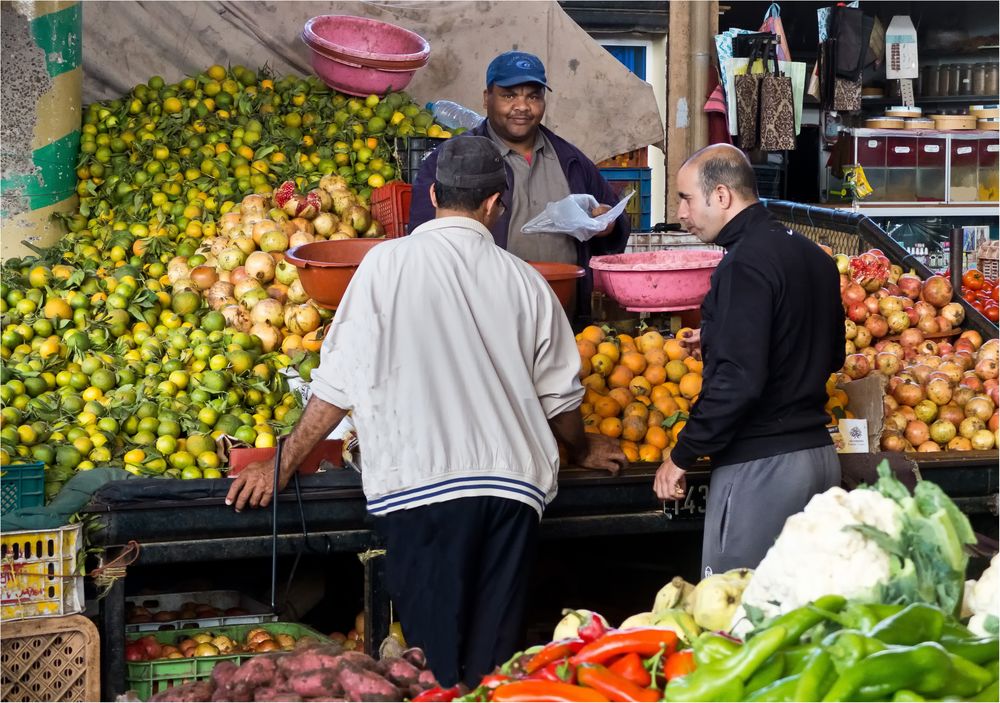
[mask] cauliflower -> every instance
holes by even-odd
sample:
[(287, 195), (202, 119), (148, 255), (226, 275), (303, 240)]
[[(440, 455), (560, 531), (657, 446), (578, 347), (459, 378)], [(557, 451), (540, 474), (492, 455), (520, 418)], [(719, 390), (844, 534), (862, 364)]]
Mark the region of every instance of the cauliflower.
[(880, 600), (885, 586), (892, 576), (891, 556), (872, 539), (849, 527), (862, 524), (881, 530), (894, 539), (899, 537), (902, 528), (901, 509), (894, 501), (872, 490), (845, 491), (837, 486), (813, 497), (802, 512), (789, 517), (781, 533), (760, 564), (743, 594), (742, 605), (735, 617), (743, 622), (737, 628), (745, 630), (749, 624), (745, 619), (749, 608), (760, 612), (753, 620), (772, 617), (808, 603), (824, 595), (839, 594), (849, 598), (876, 602)]
[[(808, 603), (821, 596), (837, 594), (861, 602), (909, 603), (920, 602), (937, 605), (947, 612), (957, 612), (961, 602), (967, 558), (963, 546), (976, 540), (968, 520), (936, 484), (919, 480), (913, 494), (894, 477), (886, 461), (878, 466), (879, 480), (871, 487), (860, 487), (850, 492), (837, 487), (813, 497), (802, 511), (787, 520), (777, 540), (765, 556), (743, 594), (742, 604), (734, 616), (734, 631), (742, 635), (765, 620)], [(977, 588), (974, 597), (984, 599), (983, 613), (997, 613), (997, 576), (984, 574), (982, 596)], [(996, 628), (996, 618), (983, 615), (984, 626)]]
[(974, 633), (981, 636), (998, 635), (998, 619), (1000, 619), (1000, 564), (996, 555), (992, 559), (990, 565), (983, 573), (977, 582), (971, 582), (971, 587), (967, 587), (967, 605), (972, 614), (968, 624), (969, 629)]

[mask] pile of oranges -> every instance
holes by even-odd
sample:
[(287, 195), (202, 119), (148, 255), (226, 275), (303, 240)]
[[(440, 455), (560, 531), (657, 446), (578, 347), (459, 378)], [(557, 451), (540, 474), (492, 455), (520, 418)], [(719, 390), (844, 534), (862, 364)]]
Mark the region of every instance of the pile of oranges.
[(673, 338), (666, 338), (658, 331), (650, 329), (635, 337), (591, 324), (575, 336), (581, 360), (580, 378), (586, 392), (581, 408), (585, 430), (619, 439), (622, 449), (629, 461), (660, 462), (676, 442), (685, 424), (691, 406), (701, 391), (703, 362), (694, 356), (681, 342), (693, 330), (681, 328)]

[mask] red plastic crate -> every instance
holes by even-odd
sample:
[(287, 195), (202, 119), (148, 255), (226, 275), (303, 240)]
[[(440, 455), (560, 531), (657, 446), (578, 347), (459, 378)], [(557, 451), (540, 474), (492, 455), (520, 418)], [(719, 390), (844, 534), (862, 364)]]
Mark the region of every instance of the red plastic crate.
[[(299, 469), (301, 475), (317, 473), (322, 460), (329, 460), (334, 466), (343, 467), (342, 446), (342, 440), (326, 440), (320, 441), (306, 457)], [(261, 460), (269, 460), (273, 462), (275, 452), (275, 448), (235, 448), (230, 451), (228, 477), (235, 477), (250, 463)]]
[(370, 202), (372, 217), (383, 225), (386, 238), (397, 238), (407, 234), (412, 193), (412, 185), (399, 181), (394, 181), (372, 191)]

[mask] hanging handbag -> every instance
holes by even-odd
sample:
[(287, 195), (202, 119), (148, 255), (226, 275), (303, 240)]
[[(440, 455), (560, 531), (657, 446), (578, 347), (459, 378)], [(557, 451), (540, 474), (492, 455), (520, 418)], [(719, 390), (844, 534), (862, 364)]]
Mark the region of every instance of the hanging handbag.
[(747, 64), (746, 73), (735, 77), (735, 94), (736, 101), (738, 145), (744, 150), (748, 150), (756, 148), (759, 136), (758, 127), (760, 92), (760, 85), (763, 74), (753, 72), (755, 62), (761, 55), (763, 42), (759, 41), (754, 43)]
[(776, 3), (772, 3), (766, 12), (761, 26), (759, 31), (772, 33), (778, 36), (777, 59), (791, 63), (792, 59), (788, 45), (787, 38), (780, 15), (780, 6)]
[[(783, 75), (776, 55), (775, 44), (771, 43), (765, 56), (764, 65), (765, 72), (760, 80), (760, 90), (758, 128), (759, 135), (758, 148), (768, 151), (795, 150), (795, 104), (791, 77)], [(773, 61), (773, 72), (768, 66)]]

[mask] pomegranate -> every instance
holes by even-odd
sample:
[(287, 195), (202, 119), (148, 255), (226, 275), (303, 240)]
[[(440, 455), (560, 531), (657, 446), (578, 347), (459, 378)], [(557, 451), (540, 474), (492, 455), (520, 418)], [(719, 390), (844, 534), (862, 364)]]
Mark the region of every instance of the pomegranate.
[(937, 322), (940, 333), (948, 333), (953, 329), (953, 325), (949, 319), (942, 315), (938, 315), (935, 319), (936, 323)]
[(868, 328), (860, 325), (857, 329), (857, 333), (853, 341), (858, 349), (869, 347), (872, 341), (872, 336)]
[(932, 340), (926, 339), (915, 348), (918, 354), (921, 353), (925, 354), (938, 355), (937, 343)]
[(980, 354), (980, 357), (975, 366), (975, 372), (982, 380), (990, 380), (998, 378), (998, 364), (996, 358), (992, 357), (988, 355)]
[(958, 326), (964, 321), (965, 315), (965, 311), (961, 304), (954, 301), (943, 306), (940, 311), (941, 316), (945, 317), (950, 322), (952, 326)]
[(913, 375), (917, 382), (922, 385), (926, 383), (930, 374), (935, 370), (927, 364), (920, 363), (912, 366), (908, 369), (909, 373)]
[(916, 417), (913, 408), (908, 406), (900, 406), (899, 413), (909, 422), (916, 420)]
[(998, 428), (1000, 428), (1000, 413), (995, 411), (991, 417), (988, 423), (988, 429), (993, 432), (997, 432)]
[(938, 406), (930, 400), (925, 399), (919, 402), (914, 408), (914, 412), (917, 419), (926, 423), (931, 423), (937, 418), (938, 412)]
[(897, 335), (901, 333), (910, 327), (910, 319), (907, 313), (902, 310), (898, 310), (889, 313), (886, 319), (890, 333)]
[(855, 343), (851, 340), (845, 340), (845, 357), (857, 353), (857, 349)]
[(850, 321), (857, 324), (862, 324), (866, 321), (870, 314), (868, 309), (864, 302), (854, 302), (849, 305), (847, 309), (847, 316)]
[(961, 436), (965, 438), (971, 439), (978, 430), (986, 429), (986, 423), (977, 416), (964, 417), (958, 427), (958, 431)]
[(981, 430), (972, 437), (971, 442), (973, 449), (981, 451), (987, 451), (993, 449), (996, 443), (996, 437), (995, 433), (988, 430)]
[(888, 377), (891, 377), (900, 372), (902, 368), (902, 359), (897, 355), (885, 351), (877, 353), (875, 367), (879, 372)]
[(930, 378), (926, 384), (926, 394), (928, 399), (939, 406), (943, 406), (949, 403), (953, 395), (953, 391), (952, 384), (944, 378)]
[(862, 349), (857, 353), (864, 355), (868, 360), (869, 364), (869, 368), (873, 369), (875, 365), (877, 354), (876, 350), (872, 347), (869, 346)]
[(964, 409), (965, 405), (974, 397), (977, 395), (975, 390), (963, 385), (959, 385), (954, 391), (952, 401), (956, 405)]
[(848, 284), (844, 290), (842, 298), (846, 307), (853, 303), (862, 302), (866, 296), (865, 290), (859, 284), (852, 282)]
[(897, 432), (884, 432), (881, 439), (880, 445), (883, 451), (902, 452), (906, 450), (906, 442), (903, 436)]
[(983, 421), (984, 423), (988, 421), (996, 409), (992, 401), (986, 396), (977, 395), (969, 400), (964, 407), (966, 417), (975, 417)]
[(894, 388), (893, 392), (893, 396), (901, 406), (906, 406), (912, 408), (925, 398), (924, 390), (919, 384), (913, 383), (901, 383)]
[(965, 414), (961, 407), (953, 403), (949, 403), (939, 408), (938, 414), (938, 418), (942, 420), (947, 420), (957, 426), (965, 419)]
[(851, 340), (855, 338), (857, 333), (857, 325), (853, 320), (849, 319), (845, 319), (845, 340)]
[(893, 412), (886, 416), (884, 423), (884, 429), (891, 431), (902, 432), (906, 429), (908, 422), (902, 414), (898, 412)]
[(952, 301), (953, 289), (951, 282), (943, 276), (935, 275), (927, 279), (924, 284), (921, 293), (921, 299), (938, 308), (943, 307)]
[(887, 335), (889, 330), (889, 325), (885, 317), (876, 313), (869, 316), (865, 323), (865, 325), (871, 334), (873, 338), (881, 338)]
[(855, 380), (863, 378), (869, 374), (871, 367), (868, 358), (862, 354), (852, 354), (845, 359), (844, 366), (844, 372), (851, 378)]
[(974, 349), (977, 350), (983, 345), (983, 339), (981, 334), (976, 330), (967, 330), (962, 332), (958, 339), (963, 340), (967, 340), (972, 344)]
[(937, 452), (941, 451), (941, 447), (935, 442), (931, 440), (928, 440), (916, 448), (916, 452), (925, 453)]
[(864, 303), (868, 310), (870, 314), (876, 314), (880, 311), (878, 307), (879, 301), (875, 296), (871, 295), (864, 299)]
[(885, 257), (871, 252), (867, 252), (850, 260), (850, 276), (868, 292), (873, 292), (884, 286), (888, 279), (891, 271), (889, 262)]
[(919, 317), (923, 317), (928, 315), (933, 316), (937, 316), (937, 309), (932, 305), (924, 301), (920, 301), (915, 304), (913, 309), (917, 311)]
[(904, 309), (910, 322), (911, 327), (916, 325), (919, 320), (919, 315), (915, 308), (911, 306), (911, 307)]
[(919, 446), (929, 440), (929, 429), (925, 422), (914, 420), (908, 423), (904, 432), (906, 439), (914, 446)]
[(924, 341), (924, 335), (918, 328), (909, 328), (901, 333), (900, 336), (899, 343), (904, 347), (915, 347)]
[(974, 371), (968, 371), (964, 373), (959, 385), (962, 387), (968, 388), (978, 393), (984, 390), (983, 382)]
[(946, 449), (952, 451), (970, 451), (972, 448), (972, 444), (969, 438), (962, 436), (956, 436), (946, 444)]
[(903, 274), (897, 279), (896, 284), (900, 289), (903, 294), (912, 300), (916, 300), (920, 297), (920, 293), (922, 288), (922, 283), (920, 278), (911, 274)]
[(928, 336), (937, 334), (941, 331), (938, 323), (936, 317), (929, 315), (925, 315), (919, 319), (917, 326), (924, 335)]
[(894, 296), (889, 295), (879, 300), (879, 311), (883, 316), (888, 317), (893, 312), (902, 311), (903, 307), (901, 299)]
[(887, 416), (897, 409), (899, 406), (898, 402), (890, 395), (883, 395), (883, 403), (884, 415)]
[(939, 353), (943, 358), (948, 355), (952, 353), (954, 348), (950, 342), (944, 341), (938, 342)]
[(946, 444), (957, 435), (957, 430), (954, 424), (949, 421), (939, 419), (929, 426), (929, 432), (931, 439), (940, 445)]

